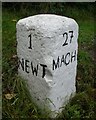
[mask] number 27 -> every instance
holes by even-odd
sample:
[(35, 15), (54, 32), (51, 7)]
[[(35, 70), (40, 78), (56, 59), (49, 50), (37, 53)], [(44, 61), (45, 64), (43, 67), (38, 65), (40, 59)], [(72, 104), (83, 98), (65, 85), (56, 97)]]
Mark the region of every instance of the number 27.
[[(65, 32), (63, 35), (63, 36), (65, 39), (65, 40), (62, 46), (68, 45), (68, 39), (69, 37), (68, 32)], [(70, 37), (70, 44), (72, 41), (73, 36), (74, 38), (73, 34), (73, 31), (69, 31)]]

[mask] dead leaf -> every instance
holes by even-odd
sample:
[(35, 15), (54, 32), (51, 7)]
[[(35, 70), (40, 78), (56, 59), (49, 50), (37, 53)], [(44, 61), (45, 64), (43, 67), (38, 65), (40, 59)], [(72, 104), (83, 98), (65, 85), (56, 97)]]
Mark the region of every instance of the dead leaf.
[(5, 98), (10, 100), (11, 99), (16, 96), (16, 94), (12, 94), (9, 93), (5, 94)]
[(17, 55), (13, 55), (12, 58), (17, 58)]
[(81, 80), (81, 78), (79, 77), (77, 77), (77, 80)]
[(15, 22), (18, 20), (14, 19), (11, 21)]

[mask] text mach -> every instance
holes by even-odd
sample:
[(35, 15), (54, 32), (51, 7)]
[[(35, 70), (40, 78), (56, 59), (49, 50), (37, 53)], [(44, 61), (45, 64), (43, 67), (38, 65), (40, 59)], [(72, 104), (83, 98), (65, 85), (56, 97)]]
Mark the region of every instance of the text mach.
[(76, 50), (73, 52), (69, 52), (64, 55), (60, 56), (62, 57), (58, 56), (56, 60), (53, 59), (53, 70), (54, 70), (60, 67), (64, 64), (66, 66), (75, 61), (76, 59), (76, 53), (77, 55), (76, 51)]

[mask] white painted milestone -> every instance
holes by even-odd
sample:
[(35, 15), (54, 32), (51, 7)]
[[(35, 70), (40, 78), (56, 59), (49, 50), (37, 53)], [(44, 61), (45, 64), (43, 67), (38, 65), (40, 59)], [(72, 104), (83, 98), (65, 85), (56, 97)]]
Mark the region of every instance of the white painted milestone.
[(17, 53), (19, 61), (19, 66), (18, 71), (20, 76), (26, 80), (28, 85), (28, 88), (32, 96), (33, 101), (41, 108), (47, 110), (45, 109), (49, 109), (57, 113), (63, 110), (59, 108), (63, 107), (69, 101), (70, 97), (74, 95), (76, 90), (75, 83), (76, 76), (77, 62), (78, 42), (77, 43), (78, 35), (78, 25), (75, 20), (62, 16), (47, 14), (40, 14), (42, 15), (37, 15), (29, 17), (19, 20), (16, 26), (17, 28)]

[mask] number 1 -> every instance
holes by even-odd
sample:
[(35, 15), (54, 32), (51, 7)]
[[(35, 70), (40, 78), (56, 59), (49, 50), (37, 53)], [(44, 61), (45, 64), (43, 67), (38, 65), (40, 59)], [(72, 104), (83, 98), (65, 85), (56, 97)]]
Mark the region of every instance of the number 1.
[(29, 45), (29, 47), (27, 48), (32, 49), (32, 38), (31, 33), (28, 37), (30, 38)]

